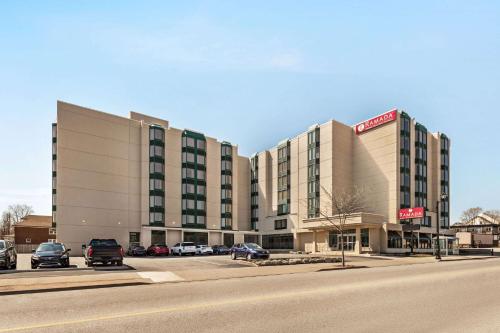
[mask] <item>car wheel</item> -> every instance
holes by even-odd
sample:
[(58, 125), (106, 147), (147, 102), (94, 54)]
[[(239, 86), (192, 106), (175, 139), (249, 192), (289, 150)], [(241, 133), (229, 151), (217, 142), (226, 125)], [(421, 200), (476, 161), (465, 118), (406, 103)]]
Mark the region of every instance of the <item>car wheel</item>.
[(15, 269), (17, 268), (17, 257), (16, 259), (11, 265), (12, 268)]
[(92, 261), (87, 261), (86, 263), (87, 267), (93, 267), (94, 265)]
[(231, 258), (232, 260), (236, 260), (236, 255), (233, 251), (233, 253), (231, 253)]
[(117, 261), (116, 264), (118, 266), (123, 266), (123, 261), (121, 260), (119, 261)]
[(36, 269), (39, 267), (37, 265), (33, 265), (32, 263), (31, 268), (32, 269)]
[(246, 257), (246, 258), (248, 261), (252, 260), (252, 256), (251, 253), (248, 253)]
[(6, 270), (10, 269), (11, 265), (10, 260), (8, 257), (6, 260), (5, 269), (8, 269)]

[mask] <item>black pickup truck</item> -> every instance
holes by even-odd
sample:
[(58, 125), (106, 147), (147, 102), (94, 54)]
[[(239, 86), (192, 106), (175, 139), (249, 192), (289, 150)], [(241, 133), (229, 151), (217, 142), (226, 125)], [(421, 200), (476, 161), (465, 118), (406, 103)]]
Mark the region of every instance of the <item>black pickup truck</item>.
[(123, 266), (123, 260), (124, 252), (122, 247), (117, 243), (115, 239), (92, 239), (89, 243), (84, 249), (84, 256), (86, 265), (89, 267), (93, 266), (96, 262), (106, 265), (110, 263), (119, 266)]

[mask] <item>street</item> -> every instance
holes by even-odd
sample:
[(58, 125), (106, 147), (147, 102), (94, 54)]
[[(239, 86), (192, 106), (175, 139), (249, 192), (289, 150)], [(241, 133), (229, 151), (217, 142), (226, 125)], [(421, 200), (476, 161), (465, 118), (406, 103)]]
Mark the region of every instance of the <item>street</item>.
[(297, 332), (310, 331), (331, 332), (335, 331), (356, 332), (417, 332), (428, 330), (443, 332), (498, 332), (500, 328), (500, 287), (497, 280), (500, 275), (500, 259), (446, 262), (307, 273), (198, 282), (188, 282), (127, 287), (3, 296), (0, 311), (0, 332), (223, 332)]

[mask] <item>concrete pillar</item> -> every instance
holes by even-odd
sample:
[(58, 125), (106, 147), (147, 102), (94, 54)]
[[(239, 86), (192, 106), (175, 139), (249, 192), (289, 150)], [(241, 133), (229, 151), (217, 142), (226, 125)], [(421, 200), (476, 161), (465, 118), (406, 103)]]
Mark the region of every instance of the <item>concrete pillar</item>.
[(317, 253), (317, 233), (315, 229), (313, 232), (313, 236), (312, 253)]
[(324, 252), (328, 252), (330, 250), (329, 243), (329, 233), (327, 230), (324, 235)]
[(354, 230), (356, 230), (356, 239), (355, 246), (354, 250), (355, 254), (361, 254), (362, 252), (361, 234), (361, 228), (358, 227)]
[(294, 232), (293, 235), (293, 250), (296, 251), (300, 251), (299, 245), (300, 235), (298, 233)]
[(142, 227), (140, 236), (141, 244), (141, 245), (147, 248), (148, 247), (151, 245), (151, 230), (149, 229), (143, 228)]

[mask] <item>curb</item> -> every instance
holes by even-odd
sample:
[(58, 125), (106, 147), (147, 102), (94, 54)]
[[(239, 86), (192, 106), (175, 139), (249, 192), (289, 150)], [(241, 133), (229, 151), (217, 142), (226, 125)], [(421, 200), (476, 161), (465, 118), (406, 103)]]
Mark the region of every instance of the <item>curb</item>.
[(91, 285), (74, 286), (64, 287), (49, 288), (35, 289), (15, 290), (11, 291), (0, 291), (0, 296), (16, 295), (25, 294), (31, 294), (52, 292), (65, 291), (79, 290), (96, 289), (110, 288), (119, 287), (136, 286), (141, 285), (149, 285), (152, 283), (146, 282), (126, 282), (124, 283), (111, 284)]

